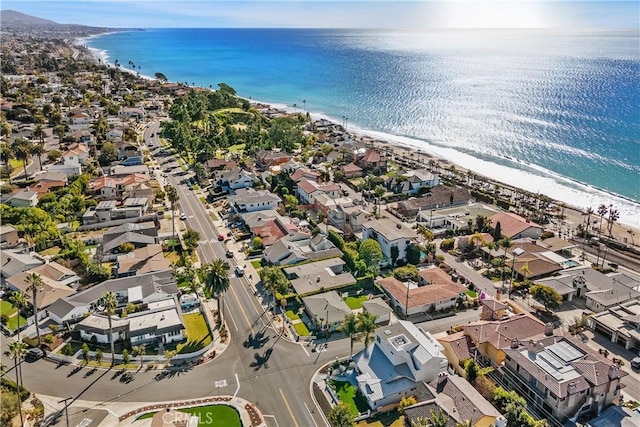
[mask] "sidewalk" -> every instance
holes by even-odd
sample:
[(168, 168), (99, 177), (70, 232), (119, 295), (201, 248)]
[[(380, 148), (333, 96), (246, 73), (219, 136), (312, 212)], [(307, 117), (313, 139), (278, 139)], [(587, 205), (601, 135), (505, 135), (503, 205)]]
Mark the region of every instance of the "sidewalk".
[[(75, 400), (68, 408), (68, 415), (70, 419), (81, 417), (88, 419), (89, 414), (100, 411), (105, 413), (98, 425), (106, 427), (121, 426), (131, 426), (136, 419), (144, 413), (155, 412), (160, 410), (195, 407), (218, 403), (230, 406), (237, 410), (240, 416), (243, 426), (260, 427), (266, 427), (264, 417), (259, 409), (252, 403), (242, 398), (234, 396), (205, 396), (194, 399), (160, 402), (112, 402), (106, 403), (82, 400)], [(57, 396), (37, 395), (38, 399), (42, 401), (45, 407), (45, 420), (50, 419), (58, 412), (57, 423), (52, 425), (66, 425), (64, 405)], [(151, 419), (137, 421), (136, 425), (147, 427), (151, 425)]]

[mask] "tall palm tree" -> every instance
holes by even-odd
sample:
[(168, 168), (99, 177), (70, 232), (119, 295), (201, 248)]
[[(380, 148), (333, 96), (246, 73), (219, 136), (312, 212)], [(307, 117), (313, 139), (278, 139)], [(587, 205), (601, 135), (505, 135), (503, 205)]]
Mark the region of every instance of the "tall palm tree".
[[(612, 230), (614, 225), (620, 217), (619, 211), (611, 206), (608, 212), (607, 223), (607, 229), (609, 240), (613, 240)], [(605, 259), (608, 252), (609, 242), (605, 245), (605, 251), (603, 255), (602, 262), (602, 267), (604, 267)]]
[(353, 359), (353, 350), (354, 342), (360, 338), (360, 332), (358, 328), (358, 322), (355, 313), (351, 313), (345, 315), (344, 319), (341, 324), (337, 329), (342, 332), (348, 336), (350, 340), (350, 360)]
[(17, 316), (18, 316), (17, 321), (18, 319), (17, 328), (18, 332), (17, 336), (17, 340), (20, 341), (20, 311), (27, 306), (28, 302), (27, 298), (26, 298), (25, 294), (19, 291), (13, 291), (9, 299), (12, 304), (18, 309)]
[(601, 234), (602, 222), (604, 217), (607, 213), (608, 211), (608, 207), (604, 204), (602, 204), (598, 206), (597, 212), (600, 218), (599, 230), (599, 234)]
[(26, 345), (19, 341), (15, 341), (8, 344), (9, 349), (5, 354), (14, 361), (14, 368), (16, 376), (16, 383), (18, 386), (18, 393), (16, 393), (18, 401), (18, 408), (21, 422), (21, 426), (24, 426), (23, 414), (22, 413), (21, 403), (22, 403), (20, 394), (22, 387), (19, 374), (18, 376), (19, 367), (20, 366), (25, 356), (26, 352)]
[(504, 237), (504, 238), (498, 241), (498, 246), (504, 248), (504, 257), (503, 270), (502, 279), (504, 285), (504, 263), (506, 263), (507, 255), (507, 251), (513, 244), (513, 243), (510, 238), (506, 237)]
[(169, 185), (166, 190), (167, 197), (171, 205), (172, 223), (172, 237), (175, 241), (175, 205), (179, 199), (179, 196), (175, 187)]
[(365, 350), (366, 350), (368, 346), (374, 339), (374, 334), (376, 327), (376, 322), (375, 324), (376, 316), (369, 312), (360, 312), (357, 319), (358, 323), (357, 326), (359, 331), (362, 336), (362, 340), (364, 344)]
[(27, 162), (30, 158), (32, 149), (30, 141), (24, 138), (19, 138), (15, 140), (13, 146), (13, 150), (17, 159), (22, 160), (23, 164), (24, 172), (25, 179), (27, 179)]
[(588, 238), (588, 234), (591, 227), (590, 222), (590, 218), (595, 212), (592, 207), (587, 207), (586, 211), (585, 212), (587, 216), (586, 222), (585, 233), (586, 231), (585, 238)]
[(38, 290), (43, 287), (44, 283), (41, 277), (38, 273), (31, 273), (27, 275), (25, 280), (28, 286), (26, 290), (32, 292), (32, 303), (34, 311), (34, 316), (37, 335), (38, 346), (42, 345), (41, 344), (41, 340), (39, 326), (38, 313), (37, 298), (37, 294)]
[(39, 164), (39, 169), (42, 170), (42, 155), (46, 153), (46, 151), (43, 143), (33, 143), (31, 147), (31, 154), (36, 155), (38, 156)]
[(38, 138), (38, 139), (42, 145), (44, 145), (44, 141), (45, 133), (42, 124), (37, 124), (34, 129), (33, 133), (33, 137)]
[(108, 318), (109, 330), (109, 337), (111, 352), (111, 364), (114, 365), (115, 361), (115, 345), (113, 337), (112, 324), (112, 316), (115, 315), (116, 310), (118, 303), (116, 295), (112, 291), (108, 291), (103, 294), (102, 300), (102, 304), (105, 312)]
[(8, 181), (9, 185), (11, 182), (11, 173), (10, 160), (16, 157), (13, 151), (11, 146), (6, 142), (2, 142), (0, 145), (0, 159), (6, 164)]
[(223, 293), (228, 290), (230, 285), (229, 276), (230, 265), (225, 261), (219, 258), (213, 260), (213, 262), (204, 266), (204, 286), (211, 294), (215, 294), (217, 301), (217, 307), (220, 323), (222, 326), (222, 314), (220, 307)]

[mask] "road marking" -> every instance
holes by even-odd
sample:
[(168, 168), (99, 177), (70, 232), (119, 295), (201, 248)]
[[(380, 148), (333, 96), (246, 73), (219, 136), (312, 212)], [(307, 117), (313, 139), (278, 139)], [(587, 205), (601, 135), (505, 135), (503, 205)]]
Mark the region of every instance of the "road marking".
[(237, 389), (235, 391), (233, 396), (236, 397), (236, 396), (240, 389), (240, 384), (239, 380), (238, 375), (239, 374), (235, 373), (235, 376), (237, 384)]
[(290, 416), (294, 423), (295, 427), (299, 427), (299, 426), (295, 418), (291, 408), (286, 398), (282, 389), (279, 389), (279, 391), (284, 402), (286, 406)]
[(254, 333), (254, 331), (250, 321), (238, 298), (237, 294), (232, 286), (228, 287), (232, 292), (241, 311), (247, 323), (252, 334)]
[(299, 346), (301, 346), (301, 347), (307, 355), (309, 358), (310, 356), (310, 354), (306, 349), (304, 344), (303, 344)]
[(226, 316), (224, 317), (228, 317), (231, 318), (233, 324), (237, 332), (239, 329), (230, 311), (231, 310), (227, 310)]
[(308, 411), (311, 418), (315, 426), (318, 427), (317, 422), (316, 424), (314, 417), (313, 419), (312, 413), (306, 403), (307, 402), (303, 402), (304, 405), (307, 410)]
[(277, 427), (279, 427), (279, 425), (275, 416), (273, 415), (267, 415), (263, 414), (264, 418), (273, 418), (274, 421)]

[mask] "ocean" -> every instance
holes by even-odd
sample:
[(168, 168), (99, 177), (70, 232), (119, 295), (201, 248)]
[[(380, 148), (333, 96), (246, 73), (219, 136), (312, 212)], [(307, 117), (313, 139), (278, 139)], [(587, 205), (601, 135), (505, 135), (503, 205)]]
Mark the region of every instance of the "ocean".
[(153, 29), (101, 35), (84, 41), (112, 64), (117, 59), (123, 68), (130, 68), (131, 60), (139, 73), (150, 76), (161, 71), (169, 80), (215, 88), (220, 81), (233, 86), (241, 96), (278, 105), (345, 123), (349, 129), (410, 146), (447, 159), (491, 178), (534, 192), (539, 192), (573, 205), (597, 208), (600, 204), (613, 205), (621, 211), (620, 222), (640, 227), (640, 34), (636, 31), (464, 30), (399, 31), (365, 30), (251, 29)]

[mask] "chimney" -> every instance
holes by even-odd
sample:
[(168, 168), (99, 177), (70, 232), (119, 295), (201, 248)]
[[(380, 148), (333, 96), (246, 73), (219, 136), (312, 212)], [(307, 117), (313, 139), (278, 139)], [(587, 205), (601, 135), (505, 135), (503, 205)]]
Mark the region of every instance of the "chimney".
[(507, 422), (505, 418), (502, 416), (498, 416), (496, 419), (495, 423), (495, 427), (505, 427), (507, 426)]
[(554, 332), (553, 333), (554, 329), (553, 323), (549, 322), (550, 323), (546, 323), (545, 328), (545, 335), (548, 336), (552, 336)]
[(612, 364), (609, 369), (608, 376), (610, 380), (617, 378), (618, 373), (619, 369), (619, 365), (615, 364)]
[(501, 299), (502, 294), (502, 290), (501, 289), (497, 289), (495, 298), (496, 298), (497, 301), (500, 301)]

